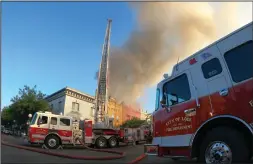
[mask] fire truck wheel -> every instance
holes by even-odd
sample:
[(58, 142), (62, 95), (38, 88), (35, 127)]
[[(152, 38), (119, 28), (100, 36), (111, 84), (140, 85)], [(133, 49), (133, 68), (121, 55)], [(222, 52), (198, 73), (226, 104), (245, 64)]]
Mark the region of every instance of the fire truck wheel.
[(232, 128), (226, 127), (219, 127), (212, 130), (210, 130), (206, 135), (206, 137), (202, 143), (200, 147), (199, 160), (199, 162), (204, 162), (204, 160), (207, 164), (212, 163), (223, 163), (240, 162), (245, 162), (249, 160), (250, 158), (249, 148), (248, 148), (245, 140), (243, 134), (236, 130)]
[(112, 148), (113, 148), (117, 147), (118, 143), (117, 138), (113, 137), (111, 137), (108, 141), (109, 147)]
[(99, 148), (106, 148), (107, 146), (107, 142), (106, 138), (102, 137), (98, 137), (100, 138), (97, 138), (96, 143), (96, 147)]
[(54, 135), (51, 135), (47, 137), (45, 141), (45, 145), (50, 149), (57, 149), (59, 147), (60, 143), (60, 142), (58, 137)]

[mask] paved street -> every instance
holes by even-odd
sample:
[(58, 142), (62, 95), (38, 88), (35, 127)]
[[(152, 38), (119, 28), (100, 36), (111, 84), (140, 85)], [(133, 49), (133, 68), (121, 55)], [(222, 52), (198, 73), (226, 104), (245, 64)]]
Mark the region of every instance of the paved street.
[[(100, 161), (102, 160), (79, 160), (64, 158), (57, 157), (43, 154), (25, 150), (20, 149), (6, 146), (2, 145), (1, 153), (2, 159), (2, 163), (127, 163), (133, 160), (139, 156), (143, 153), (143, 145), (131, 146), (125, 147), (127, 146), (119, 147), (121, 148), (109, 149), (110, 150), (114, 150), (126, 152), (126, 157), (120, 159), (112, 160)], [(102, 152), (97, 152), (91, 151), (84, 149), (67, 149), (67, 148), (63, 150), (46, 150), (49, 151), (56, 152), (69, 155), (80, 156), (97, 156), (95, 157), (102, 156), (115, 156), (115, 154), (106, 153)], [(3, 136), (2, 134), (2, 140), (6, 141), (9, 143), (27, 146), (23, 141), (23, 139), (19, 138), (15, 138), (12, 136)]]
[[(139, 162), (137, 163), (140, 164), (169, 164), (167, 163), (172, 164), (195, 164), (197, 163), (196, 160), (186, 160), (188, 159), (176, 160), (177, 161), (172, 160), (169, 158), (163, 158), (152, 156), (148, 156), (146, 157), (142, 160)], [(252, 161), (249, 163), (253, 163), (253, 158)], [(242, 164), (241, 162), (240, 164)]]
[[(57, 157), (43, 154), (25, 150), (15, 148), (2, 145), (1, 150), (2, 159), (2, 163), (63, 163), (61, 164), (68, 163), (123, 163), (127, 163), (135, 159), (143, 153), (143, 145), (131, 146), (121, 146), (120, 148), (110, 149), (108, 150), (114, 150), (126, 152), (126, 157), (120, 159), (112, 160), (79, 160), (64, 158)], [(80, 149), (82, 148), (76, 149), (66, 148), (63, 150), (48, 150), (48, 151), (61, 153), (64, 154), (78, 156), (94, 156), (98, 157), (105, 156), (114, 156), (114, 154), (99, 152), (90, 151), (85, 149)], [(174, 161), (168, 158), (161, 158), (153, 156), (148, 156), (137, 163), (140, 164), (169, 164), (167, 163), (174, 164), (178, 163), (185, 164), (192, 164), (196, 163), (195, 161), (185, 160), (180, 160)], [(2, 140), (7, 141), (10, 143), (15, 144), (27, 146), (28, 145), (22, 141), (24, 140), (20, 138), (16, 138), (12, 136), (8, 136), (2, 135)], [(253, 164), (253, 159), (252, 162)]]

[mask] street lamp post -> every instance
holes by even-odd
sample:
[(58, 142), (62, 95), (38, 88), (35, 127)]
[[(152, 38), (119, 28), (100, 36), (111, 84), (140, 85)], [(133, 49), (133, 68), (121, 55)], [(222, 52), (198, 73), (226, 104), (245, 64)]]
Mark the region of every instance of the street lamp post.
[(33, 114), (28, 114), (27, 129), (25, 130), (27, 130), (26, 133), (27, 134), (28, 133), (28, 129), (31, 121), (32, 115)]

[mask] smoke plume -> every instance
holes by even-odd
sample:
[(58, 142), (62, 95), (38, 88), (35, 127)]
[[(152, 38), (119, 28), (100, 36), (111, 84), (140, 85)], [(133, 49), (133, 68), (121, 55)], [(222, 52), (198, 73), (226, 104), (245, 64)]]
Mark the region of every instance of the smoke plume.
[[(215, 40), (217, 37), (217, 23), (214, 18), (213, 10), (209, 3), (203, 2), (197, 3), (191, 2), (187, 3), (173, 2), (136, 2), (131, 4), (131, 6), (136, 12), (138, 20), (136, 29), (131, 34), (129, 38), (122, 47), (112, 47), (109, 60), (109, 94), (114, 97), (119, 101), (130, 103), (136, 102), (137, 98), (141, 96), (145, 88), (155, 84), (161, 79), (163, 74), (171, 71), (172, 66), (177, 63), (178, 56), (181, 60)], [(221, 15), (229, 11), (229, 6), (223, 7), (217, 15)]]

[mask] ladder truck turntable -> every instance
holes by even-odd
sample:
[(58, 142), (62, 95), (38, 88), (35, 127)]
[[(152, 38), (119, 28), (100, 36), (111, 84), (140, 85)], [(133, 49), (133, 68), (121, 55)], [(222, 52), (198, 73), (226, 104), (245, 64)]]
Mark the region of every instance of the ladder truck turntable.
[(199, 161), (209, 163), (221, 163), (242, 162), (249, 161), (253, 154), (253, 47), (252, 34), (253, 28), (251, 22), (198, 52), (184, 60), (176, 64), (173, 68), (171, 76), (164, 74), (164, 79), (157, 84), (156, 97), (156, 105), (155, 110), (152, 115), (153, 123), (153, 143), (144, 145), (144, 150), (147, 155), (153, 155), (161, 157), (167, 157), (173, 159), (188, 158), (192, 159), (197, 158)]

